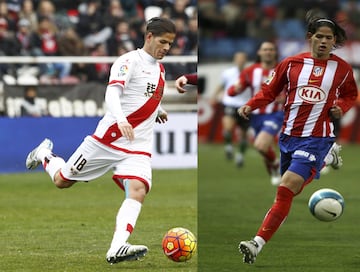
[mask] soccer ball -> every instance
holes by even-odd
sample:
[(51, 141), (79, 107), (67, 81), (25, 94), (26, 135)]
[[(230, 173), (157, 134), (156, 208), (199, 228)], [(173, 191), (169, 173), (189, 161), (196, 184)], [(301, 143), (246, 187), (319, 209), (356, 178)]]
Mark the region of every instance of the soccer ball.
[(322, 221), (334, 221), (342, 215), (344, 208), (344, 199), (340, 193), (332, 189), (325, 188), (317, 191), (312, 194), (309, 200), (308, 205), (311, 213), (318, 219)]
[(173, 261), (178, 262), (183, 262), (187, 261), (192, 258), (196, 250), (197, 246), (197, 241), (195, 236), (192, 232), (185, 228), (180, 227), (176, 227), (167, 231), (162, 240), (162, 246), (164, 253), (167, 257)]

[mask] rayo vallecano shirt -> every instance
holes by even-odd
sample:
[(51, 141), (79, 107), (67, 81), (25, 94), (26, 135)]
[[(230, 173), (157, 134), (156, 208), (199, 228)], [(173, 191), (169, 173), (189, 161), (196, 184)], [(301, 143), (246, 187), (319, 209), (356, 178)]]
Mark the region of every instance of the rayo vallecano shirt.
[[(111, 68), (108, 86), (119, 86), (120, 91), (120, 98), (122, 110), (128, 121), (134, 128), (135, 139), (131, 142), (122, 136), (117, 124), (116, 117), (108, 110), (100, 121), (93, 136), (97, 140), (110, 147), (127, 152), (151, 155), (153, 136), (153, 129), (163, 93), (165, 81), (165, 76), (163, 66), (154, 58), (142, 49), (129, 52), (119, 57), (114, 63)], [(108, 89), (106, 91), (114, 91), (114, 89)]]

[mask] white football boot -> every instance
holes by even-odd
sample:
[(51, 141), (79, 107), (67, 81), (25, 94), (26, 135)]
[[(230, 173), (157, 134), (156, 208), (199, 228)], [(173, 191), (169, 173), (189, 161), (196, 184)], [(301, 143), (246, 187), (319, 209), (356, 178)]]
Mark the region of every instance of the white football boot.
[(226, 144), (224, 147), (225, 154), (225, 158), (228, 160), (232, 160), (233, 159), (234, 153), (233, 146), (230, 144)]
[(116, 251), (109, 250), (106, 256), (106, 259), (108, 263), (112, 264), (124, 261), (129, 261), (138, 260), (145, 256), (148, 250), (147, 246), (141, 245), (132, 245), (128, 243), (127, 243), (123, 245)]
[(238, 151), (235, 155), (235, 162), (236, 166), (240, 168), (244, 165), (244, 161), (243, 154), (239, 152)]
[(37, 156), (40, 150), (45, 148), (51, 151), (52, 151), (53, 147), (53, 142), (50, 140), (46, 138), (39, 144), (39, 145), (28, 154), (26, 161), (26, 165), (27, 169), (32, 170), (36, 168), (41, 162)]
[(254, 240), (250, 240), (248, 241), (244, 241), (240, 242), (239, 246), (239, 250), (243, 255), (243, 261), (244, 263), (253, 264), (255, 261), (258, 254), (258, 245)]
[(342, 148), (343, 147), (335, 142), (334, 143), (330, 149), (330, 153), (333, 157), (333, 160), (331, 164), (330, 165), (332, 168), (337, 170), (338, 169), (343, 165), (343, 161), (341, 155), (340, 157), (340, 152)]

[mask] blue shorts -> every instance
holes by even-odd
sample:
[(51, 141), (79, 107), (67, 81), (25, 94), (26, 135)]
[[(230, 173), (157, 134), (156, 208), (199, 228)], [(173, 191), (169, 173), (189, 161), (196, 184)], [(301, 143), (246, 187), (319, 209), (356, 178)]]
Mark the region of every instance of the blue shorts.
[(281, 155), (281, 175), (287, 170), (294, 172), (303, 177), (306, 182), (309, 178), (314, 175), (314, 178), (318, 179), (320, 175), (320, 171), (324, 164), (324, 159), (328, 153), (335, 139), (331, 137), (294, 137), (283, 134), (281, 134), (279, 140), (279, 144)]
[(265, 131), (274, 136), (277, 136), (281, 128), (283, 121), (284, 115), (283, 111), (273, 113), (269, 114), (255, 114), (251, 115), (250, 122), (251, 126), (255, 131), (255, 135), (258, 135), (261, 131)]

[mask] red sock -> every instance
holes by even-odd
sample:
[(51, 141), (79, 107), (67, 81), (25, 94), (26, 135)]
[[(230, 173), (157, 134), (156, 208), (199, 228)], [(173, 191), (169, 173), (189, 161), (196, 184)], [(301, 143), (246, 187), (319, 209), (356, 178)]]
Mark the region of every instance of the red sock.
[(265, 153), (263, 153), (263, 156), (267, 162), (271, 162), (271, 163), (275, 161), (276, 157), (276, 154), (272, 147), (269, 147), (268, 151)]
[(282, 223), (286, 218), (289, 212), (294, 194), (291, 190), (283, 186), (279, 186), (277, 190), (276, 201), (266, 215), (261, 226), (257, 232), (257, 236), (261, 236), (265, 241), (271, 240), (270, 239), (277, 230)]

